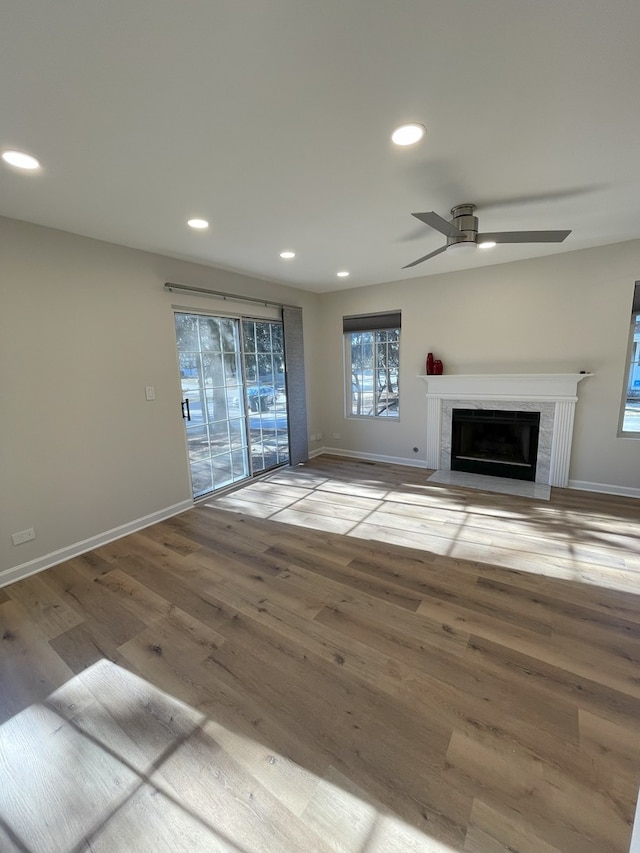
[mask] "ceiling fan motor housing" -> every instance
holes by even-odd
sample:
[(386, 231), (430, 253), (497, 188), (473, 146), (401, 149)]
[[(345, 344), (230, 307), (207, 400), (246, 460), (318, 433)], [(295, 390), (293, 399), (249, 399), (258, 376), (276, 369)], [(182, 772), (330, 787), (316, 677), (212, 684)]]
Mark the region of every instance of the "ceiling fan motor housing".
[(462, 232), (462, 236), (447, 236), (447, 247), (463, 244), (470, 243), (476, 244), (478, 231), (478, 218), (472, 214), (476, 206), (473, 204), (465, 204), (456, 206), (451, 209), (452, 224)]

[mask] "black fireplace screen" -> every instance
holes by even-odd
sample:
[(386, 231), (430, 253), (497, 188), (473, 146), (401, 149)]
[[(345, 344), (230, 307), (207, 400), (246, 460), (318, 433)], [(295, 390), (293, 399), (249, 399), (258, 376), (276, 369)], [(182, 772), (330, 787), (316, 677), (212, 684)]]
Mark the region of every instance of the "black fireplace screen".
[(451, 469), (531, 481), (535, 480), (540, 418), (540, 412), (466, 409), (452, 409), (452, 436)]

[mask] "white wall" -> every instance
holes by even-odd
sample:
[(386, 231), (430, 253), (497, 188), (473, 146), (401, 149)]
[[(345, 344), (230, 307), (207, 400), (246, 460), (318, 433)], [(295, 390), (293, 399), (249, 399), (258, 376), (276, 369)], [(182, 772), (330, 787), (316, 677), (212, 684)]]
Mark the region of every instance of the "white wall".
[[(540, 373), (592, 371), (596, 374), (580, 383), (570, 477), (575, 485), (595, 484), (640, 495), (640, 440), (617, 437), (619, 411), (626, 366), (626, 352), (634, 282), (640, 278), (640, 240), (593, 249), (467, 271), (413, 279), (325, 295), (322, 302), (321, 337), (325, 343), (324, 375), (316, 382), (324, 400), (322, 428), (325, 446), (425, 464), (426, 385), (416, 376), (425, 372), (425, 356), (430, 351), (443, 360), (445, 373)], [(402, 309), (401, 378), (401, 416), (399, 422), (345, 419), (342, 381), (343, 357), (339, 343), (343, 315)]]
[[(180, 401), (181, 397), (175, 345), (172, 304), (260, 315), (260, 307), (164, 292), (165, 280), (302, 305), (306, 337), (318, 296), (229, 273), (10, 220), (0, 218), (0, 424), (0, 572), (33, 561), (142, 518), (190, 500), (191, 493)], [(17, 546), (12, 545), (11, 533), (30, 527), (35, 527), (37, 540)], [(156, 401), (145, 401), (145, 385), (155, 386)], [(309, 381), (310, 428), (314, 423), (313, 389)], [(314, 331), (310, 331), (307, 345), (311, 353)]]

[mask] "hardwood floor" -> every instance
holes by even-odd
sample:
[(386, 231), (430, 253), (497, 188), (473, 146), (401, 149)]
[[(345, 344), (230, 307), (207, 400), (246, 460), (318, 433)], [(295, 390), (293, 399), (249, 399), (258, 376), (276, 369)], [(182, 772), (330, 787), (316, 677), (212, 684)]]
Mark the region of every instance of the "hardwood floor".
[(303, 466), (287, 469), (0, 591), (0, 850), (4, 853), (159, 851), (343, 851), (347, 853), (622, 853), (628, 851), (640, 775), (640, 508), (639, 501), (556, 489), (547, 503), (431, 484), (422, 470), (320, 457)]

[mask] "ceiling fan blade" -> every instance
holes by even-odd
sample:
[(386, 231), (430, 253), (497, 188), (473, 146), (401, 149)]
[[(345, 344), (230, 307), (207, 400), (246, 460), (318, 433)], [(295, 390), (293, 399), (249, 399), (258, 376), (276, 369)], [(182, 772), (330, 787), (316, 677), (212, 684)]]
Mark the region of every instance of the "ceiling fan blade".
[(434, 251), (406, 265), (402, 269), (409, 268), (419, 264), (426, 260), (431, 258), (445, 251), (448, 247), (445, 243), (445, 245)]
[(457, 227), (440, 216), (435, 211), (420, 213), (413, 213), (412, 215), (421, 221), (448, 237), (460, 237), (465, 235)]
[(496, 243), (524, 243), (547, 242), (562, 242), (571, 232), (571, 230), (555, 230), (551, 231), (530, 231), (498, 232), (478, 233), (476, 242), (481, 243), (487, 241), (492, 241)]

